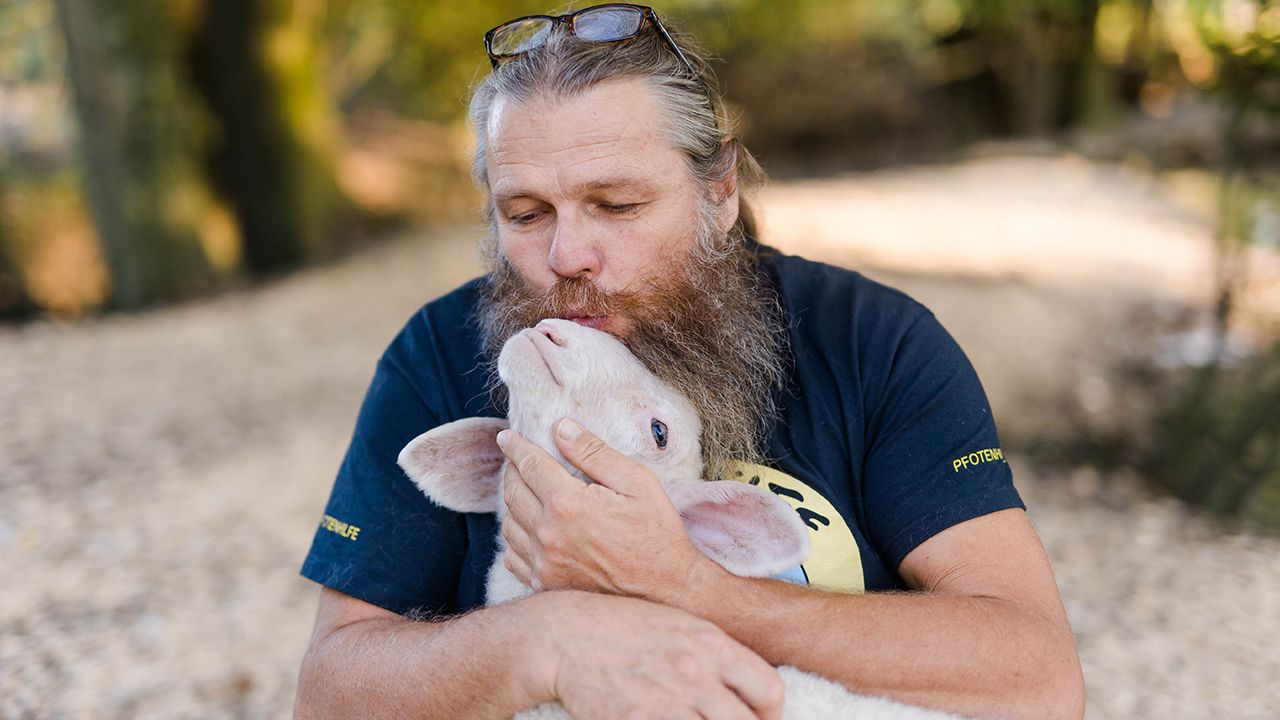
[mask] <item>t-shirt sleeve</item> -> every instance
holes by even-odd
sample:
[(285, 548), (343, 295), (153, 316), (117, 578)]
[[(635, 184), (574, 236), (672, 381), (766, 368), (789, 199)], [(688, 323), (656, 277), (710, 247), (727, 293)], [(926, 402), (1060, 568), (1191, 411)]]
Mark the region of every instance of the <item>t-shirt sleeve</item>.
[(923, 308), (898, 339), (878, 388), (878, 402), (868, 416), (868, 450), (864, 458), (863, 500), (871, 538), (889, 567), (895, 569), (910, 551), (940, 531), (967, 520), (1007, 508), (1025, 507), (1013, 484), (1011, 471), (1004, 457), (986, 395), (968, 358), (932, 314)]
[(429, 409), (396, 364), (385, 356), (380, 360), (358, 416), (354, 433), (301, 573), (309, 579), (375, 605), (403, 614), (412, 611), (452, 613), (467, 545), (464, 516), (443, 509), (428, 500), (395, 462), (399, 452), (410, 439), (441, 423), (438, 417)]

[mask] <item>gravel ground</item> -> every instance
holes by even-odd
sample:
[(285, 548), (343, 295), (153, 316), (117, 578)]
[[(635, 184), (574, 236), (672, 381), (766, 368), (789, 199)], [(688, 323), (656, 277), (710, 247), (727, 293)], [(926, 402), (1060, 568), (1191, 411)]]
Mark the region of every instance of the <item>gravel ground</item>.
[[(43, 323), (0, 330), (0, 623), (0, 718), (287, 718), (314, 610), (316, 587), (297, 576), (377, 355), (418, 305), (474, 273), (469, 229), (390, 242), (337, 265), (183, 307), (67, 327)], [(766, 220), (776, 227), (792, 212), (803, 212), (826, 230), (779, 236), (783, 246), (867, 268), (930, 304), (970, 353), (988, 385), (1004, 434), (1019, 438), (1070, 431), (1061, 408), (1104, 421), (1125, 396), (1115, 368), (1149, 349), (1151, 318), (1176, 315), (1196, 298), (1160, 288), (1181, 270), (1089, 274), (1065, 261), (1090, 262), (1068, 253), (1023, 273), (1030, 259), (990, 273), (993, 261), (952, 273), (914, 263), (960, 243), (1015, 243), (1089, 204), (1116, 219), (1136, 255), (1163, 232), (1180, 238), (1176, 258), (1196, 258), (1209, 234), (1198, 219), (1178, 216), (1131, 177), (1089, 166), (1084, 187), (1077, 161), (975, 161), (953, 169), (924, 169), (774, 187), (766, 197)], [(1134, 475), (1042, 469), (1014, 455), (1015, 474), (1055, 564), (1085, 665), (1090, 718), (1274, 718), (1280, 716), (1280, 571), (1280, 540), (1224, 534), (1171, 500), (1151, 497)], [(841, 241), (836, 220), (817, 218), (835, 197), (851, 238), (875, 235), (856, 223), (883, 216), (886, 192), (910, 221), (901, 232), (933, 233), (934, 243), (878, 255)], [(944, 226), (957, 206), (939, 205), (941, 195), (964, 191), (977, 204), (983, 187), (992, 212), (1016, 204), (1018, 223), (1002, 220), (996, 241), (979, 232), (952, 234), (917, 225), (930, 211)], [(1112, 258), (1098, 267), (1114, 267), (1117, 243), (1091, 243)]]

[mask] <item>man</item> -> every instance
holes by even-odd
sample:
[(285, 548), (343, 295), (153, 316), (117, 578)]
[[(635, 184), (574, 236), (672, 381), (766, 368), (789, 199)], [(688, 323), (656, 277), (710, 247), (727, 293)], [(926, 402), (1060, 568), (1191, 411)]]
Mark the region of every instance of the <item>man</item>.
[[(779, 254), (757, 244), (742, 192), (756, 167), (732, 135), (704, 61), (669, 35), (649, 9), (611, 4), (560, 17), (512, 20), (485, 37), (496, 70), (478, 88), (470, 108), (477, 135), (476, 178), (489, 192), (491, 274), (423, 307), (381, 358), (304, 574), (323, 584), (315, 631), (299, 680), (298, 717), (506, 717), (524, 707), (559, 698), (576, 717), (778, 718), (782, 691), (772, 665), (793, 664), (862, 691), (974, 716), (1080, 717), (1084, 692), (1075, 648), (1048, 561), (1012, 486), (983, 392), (963, 355), (927, 310), (900, 294), (846, 271)], [(686, 391), (705, 418), (704, 455), (717, 477), (759, 483), (794, 505), (811, 530), (814, 556), (787, 581), (734, 578), (696, 552), (653, 476), (568, 419), (558, 426), (558, 449), (596, 483), (575, 481), (541, 449), (506, 431), (498, 439), (511, 463), (505, 479), (508, 520), (456, 515), (430, 504), (394, 464), (406, 441), (435, 425), (474, 415), (500, 415), (502, 398), (483, 369), (507, 335), (547, 315), (571, 319), (618, 335), (655, 372)], [(539, 592), (527, 599), (478, 610), (497, 532), (509, 542), (506, 565)]]

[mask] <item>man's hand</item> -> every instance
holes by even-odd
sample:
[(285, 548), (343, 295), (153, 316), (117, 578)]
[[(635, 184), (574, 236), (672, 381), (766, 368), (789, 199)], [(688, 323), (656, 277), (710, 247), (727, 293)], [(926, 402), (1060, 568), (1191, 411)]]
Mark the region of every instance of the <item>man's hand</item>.
[(754, 653), (709, 622), (679, 610), (641, 600), (575, 592), (556, 592), (529, 598), (527, 602), (540, 605), (545, 631), (538, 635), (548, 644), (536, 648), (534, 652), (554, 661), (543, 676), (547, 693), (558, 698), (573, 717), (590, 720), (631, 717), (704, 718), (719, 720), (776, 720), (781, 717), (785, 689), (775, 669)]
[(763, 660), (710, 623), (682, 611), (646, 601), (572, 591), (542, 593), (435, 622), (410, 621), (394, 613), (325, 587), (319, 602), (314, 633), (300, 672), (294, 718), (511, 718), (516, 712), (559, 698), (575, 718), (606, 719), (629, 717), (713, 718), (717, 720), (778, 720), (784, 688), (776, 672)]
[(657, 478), (647, 467), (617, 452), (572, 420), (566, 419), (557, 425), (556, 440), (560, 453), (595, 482), (587, 486), (571, 475), (548, 453), (511, 430), (499, 433), (499, 444), (510, 461), (504, 477), (504, 499), (509, 510), (501, 528), (507, 543), (505, 564), (518, 578), (536, 590), (573, 589), (646, 597), (661, 588), (666, 595), (683, 585), (701, 565), (711, 563), (690, 542), (680, 517)]

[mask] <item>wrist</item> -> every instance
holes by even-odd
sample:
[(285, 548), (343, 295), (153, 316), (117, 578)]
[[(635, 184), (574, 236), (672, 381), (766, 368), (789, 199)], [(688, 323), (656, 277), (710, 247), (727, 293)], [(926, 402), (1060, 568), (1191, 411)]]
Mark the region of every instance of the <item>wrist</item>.
[(667, 575), (663, 581), (656, 584), (642, 599), (682, 609), (697, 615), (702, 615), (700, 609), (705, 606), (707, 598), (722, 597), (724, 583), (733, 577), (729, 572), (700, 552), (695, 551), (683, 568)]
[(529, 707), (558, 699), (557, 680), (563, 659), (565, 642), (573, 631), (572, 625), (577, 615), (573, 605), (577, 591), (548, 591), (537, 593), (518, 601), (524, 611), (518, 621), (524, 630), (524, 636), (519, 644), (516, 663), (517, 675), (530, 701)]

